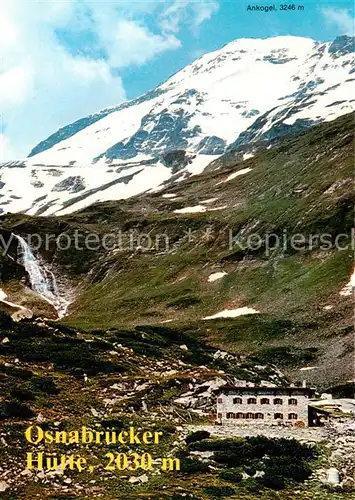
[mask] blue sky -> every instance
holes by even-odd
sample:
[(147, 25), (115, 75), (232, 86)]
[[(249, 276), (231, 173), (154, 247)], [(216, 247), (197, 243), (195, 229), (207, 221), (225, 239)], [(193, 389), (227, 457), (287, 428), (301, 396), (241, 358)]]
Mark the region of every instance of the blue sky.
[(349, 1), (289, 0), (296, 5), (304, 5), (304, 11), (248, 12), (247, 5), (271, 5), (273, 1), (257, 0), (250, 2), (243, 0), (147, 0), (139, 1), (45, 0), (1, 0), (0, 33), (0, 54), (2, 58), (0, 77), (0, 105), (2, 124), (0, 135), (0, 161), (26, 156), (32, 147), (62, 126), (90, 113), (135, 97), (149, 90), (204, 53), (217, 49), (235, 39), (245, 37), (267, 37), (281, 35), (307, 36), (325, 42), (343, 34), (353, 34), (354, 4)]

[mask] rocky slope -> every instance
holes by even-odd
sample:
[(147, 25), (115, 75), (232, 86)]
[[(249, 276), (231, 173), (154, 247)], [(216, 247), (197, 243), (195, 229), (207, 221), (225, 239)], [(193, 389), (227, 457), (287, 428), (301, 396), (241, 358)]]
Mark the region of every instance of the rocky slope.
[[(217, 497), (270, 500), (291, 500), (297, 496), (300, 500), (353, 498), (354, 486), (351, 477), (354, 465), (351, 449), (354, 439), (351, 435), (352, 423), (345, 434), (342, 430), (332, 431), (327, 448), (317, 445), (329, 439), (325, 429), (282, 431), (262, 428), (260, 433), (243, 428), (236, 438), (236, 429), (212, 427), (216, 390), (226, 383), (255, 383), (267, 385), (280, 385), (288, 382), (278, 369), (271, 365), (258, 365), (246, 356), (237, 356), (212, 348), (191, 334), (187, 334), (174, 327), (143, 326), (132, 329), (114, 329), (84, 332), (49, 321), (27, 321), (16, 324), (0, 313), (0, 437), (2, 448), (0, 471), (0, 491), (2, 500), (25, 500), (38, 497), (56, 500), (126, 499), (169, 500), (206, 500)], [(133, 427), (137, 432), (156, 431), (161, 432), (161, 439), (155, 447), (140, 444), (122, 445), (103, 442), (85, 445), (64, 442), (31, 444), (25, 439), (24, 432), (30, 425), (38, 426), (47, 433), (69, 433), (84, 426), (91, 432), (119, 431)], [(29, 470), (26, 466), (26, 453), (40, 453), (82, 457), (94, 468), (92, 473), (86, 466), (81, 470)], [(107, 453), (152, 454), (152, 465), (144, 469), (112, 470), (105, 468)], [(338, 466), (342, 474), (342, 487), (332, 488), (323, 482), (329, 465)], [(164, 471), (163, 458), (179, 457), (180, 471)]]
[[(0, 493), (3, 500), (36, 498), (89, 500), (100, 497), (104, 500), (145, 498), (149, 500), (181, 500), (185, 498), (204, 500), (225, 495), (235, 498), (274, 500), (276, 492), (280, 500), (327, 498), (334, 500), (353, 498), (354, 486), (351, 476), (355, 467), (351, 451), (353, 422), (338, 429), (294, 429), (292, 433), (286, 429), (229, 429), (212, 426), (215, 407), (216, 390), (226, 383), (276, 385), (289, 383), (274, 365), (256, 365), (252, 358), (232, 354), (212, 348), (194, 335), (169, 326), (142, 326), (131, 329), (111, 328), (107, 330), (81, 331), (50, 321), (27, 321), (15, 323), (0, 313), (0, 437), (2, 448), (0, 471)], [(152, 447), (139, 443), (124, 445), (103, 442), (84, 445), (64, 442), (31, 444), (24, 438), (25, 429), (36, 425), (48, 433), (69, 433), (84, 426), (91, 432), (119, 431), (133, 427), (137, 432), (158, 431), (162, 434), (158, 445)], [(93, 473), (86, 466), (81, 470), (30, 470), (25, 466), (27, 453), (40, 453), (82, 457), (93, 467)], [(107, 453), (152, 454), (152, 465), (144, 469), (112, 470), (105, 467)], [(325, 481), (328, 465), (341, 469), (342, 485), (332, 489)], [(163, 471), (163, 458), (179, 457), (180, 471)], [(278, 462), (281, 453), (283, 466)], [(323, 441), (329, 441), (325, 449)]]
[[(2, 447), (0, 470), (0, 490), (2, 499), (23, 499), (34, 498), (40, 493), (43, 498), (93, 498), (99, 496), (105, 499), (122, 498), (135, 498), (137, 486), (149, 480), (147, 498), (156, 498), (164, 478), (160, 468), (162, 457), (173, 455), (176, 444), (182, 440), (182, 424), (211, 421), (215, 403), (215, 390), (227, 383), (236, 383), (241, 376), (245, 380), (273, 385), (285, 383), (285, 379), (275, 367), (268, 365), (255, 367), (246, 357), (229, 355), (208, 346), (191, 335), (185, 334), (174, 328), (152, 327), (140, 327), (133, 330), (97, 330), (93, 332), (82, 332), (50, 322), (30, 321), (15, 323), (0, 313), (0, 436)], [(162, 434), (161, 444), (154, 447), (154, 468), (145, 475), (143, 471), (120, 473), (112, 473), (102, 468), (108, 451), (142, 452), (151, 450), (137, 446), (112, 447), (104, 443), (88, 447), (75, 445), (32, 446), (25, 440), (24, 431), (29, 425), (38, 425), (48, 431), (80, 429), (83, 425), (90, 429), (122, 429), (133, 425), (136, 429), (159, 430)], [(80, 454), (95, 464), (96, 470), (93, 476), (86, 470), (80, 472), (36, 471), (25, 469), (25, 453), (39, 451)]]
[[(1, 166), (1, 207), (4, 212), (25, 212), (38, 215), (67, 214), (98, 201), (126, 198), (157, 187), (168, 180), (177, 181), (201, 172), (209, 162), (226, 151), (231, 144), (245, 147), (243, 156), (251, 154), (250, 143), (278, 138), (284, 135), (301, 131), (319, 122), (331, 120), (352, 110), (354, 101), (352, 92), (354, 39), (346, 36), (340, 37), (333, 42), (323, 43), (304, 38), (287, 36), (267, 39), (243, 39), (234, 41), (217, 51), (205, 55), (170, 78), (160, 86), (135, 100), (93, 114), (63, 128), (36, 146), (25, 161), (9, 162)], [(166, 155), (173, 150), (187, 151), (173, 166)]]

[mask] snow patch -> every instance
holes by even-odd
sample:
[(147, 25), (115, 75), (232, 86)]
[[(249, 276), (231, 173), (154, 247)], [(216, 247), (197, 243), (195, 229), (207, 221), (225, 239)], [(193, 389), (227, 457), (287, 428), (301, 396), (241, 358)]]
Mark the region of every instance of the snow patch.
[(163, 198), (169, 199), (174, 198), (178, 197), (177, 196), (176, 194), (170, 193), (165, 193), (167, 194), (163, 194), (162, 197)]
[(223, 205), (223, 206), (212, 208), (208, 208), (208, 211), (215, 211), (222, 210), (228, 207), (227, 205)]
[(218, 272), (211, 274), (208, 278), (208, 282), (214, 282), (224, 277), (224, 276), (228, 274), (225, 272)]
[(215, 315), (204, 317), (203, 320), (207, 320), (221, 318), (232, 318), (237, 317), (243, 315), (256, 314), (260, 313), (260, 312), (252, 308), (246, 307), (243, 307), (239, 308), (230, 310), (226, 309), (220, 312), (215, 314)]
[(206, 204), (212, 203), (216, 201), (217, 201), (218, 198), (209, 198), (211, 199), (204, 200), (199, 203)]
[(230, 174), (224, 182), (227, 182), (232, 180), (237, 177), (241, 175), (243, 175), (251, 171), (252, 169), (249, 167), (240, 170), (234, 173)]
[(32, 318), (33, 314), (32, 311), (18, 304), (11, 302), (7, 300), (7, 295), (1, 288), (0, 290), (0, 302), (5, 305), (6, 308), (9, 312), (13, 321), (19, 321), (26, 318)]
[(226, 206), (228, 205), (219, 206), (221, 207), (209, 208), (208, 207), (201, 205), (196, 205), (196, 206), (181, 208), (183, 209), (178, 209), (173, 212), (178, 213), (199, 213), (209, 211), (215, 211), (222, 210), (228, 207)]
[(352, 273), (349, 283), (338, 293), (342, 296), (350, 296), (354, 293), (355, 287), (355, 270), (354, 268), (353, 275)]
[(194, 213), (205, 212), (207, 208), (201, 205), (196, 205), (198, 206), (187, 207), (180, 209), (175, 210), (174, 212), (177, 213)]

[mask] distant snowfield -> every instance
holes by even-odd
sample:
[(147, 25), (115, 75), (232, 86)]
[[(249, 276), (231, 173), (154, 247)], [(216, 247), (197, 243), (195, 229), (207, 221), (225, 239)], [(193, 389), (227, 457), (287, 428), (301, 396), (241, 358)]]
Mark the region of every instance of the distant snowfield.
[(314, 103), (305, 109), (301, 110), (288, 119), (283, 122), (288, 125), (293, 125), (296, 120), (309, 119), (315, 119), (323, 114), (323, 110), (326, 108), (330, 109), (329, 114), (325, 117), (325, 121), (330, 121), (344, 114), (344, 109), (348, 110), (345, 112), (351, 112), (352, 110), (345, 101), (349, 100), (351, 102), (354, 96), (354, 89), (353, 82), (350, 78), (340, 86), (328, 89), (332, 91), (317, 95), (317, 99), (314, 99)]
[[(2, 199), (0, 204), (5, 212), (17, 212), (22, 211), (35, 216), (40, 209), (40, 215), (65, 215), (84, 208), (94, 203), (131, 197), (146, 191), (157, 192), (165, 187), (164, 183), (171, 178), (171, 169), (158, 161), (148, 165), (143, 162), (154, 160), (151, 156), (138, 155), (134, 160), (117, 160), (114, 165), (107, 164), (101, 160), (96, 165), (76, 166), (58, 166), (34, 165), (32, 159), (26, 160), (25, 164), (1, 169), (1, 180), (5, 185), (9, 195), (8, 200)], [(182, 171), (182, 178), (200, 173), (217, 156), (201, 155), (192, 159), (190, 164)], [(172, 199), (178, 196), (172, 193), (168, 193), (161, 196)]]
[(198, 154), (192, 161), (191, 163), (187, 165), (186, 170), (192, 174), (193, 175), (197, 175), (203, 172), (206, 167), (213, 161), (219, 157), (219, 155), (212, 155)]
[[(78, 210), (86, 207), (94, 203), (99, 202), (118, 199), (125, 199), (143, 192), (146, 190), (147, 186), (157, 187), (170, 178), (171, 174), (170, 169), (159, 162), (152, 166), (140, 167), (136, 167), (132, 170), (128, 170), (122, 173), (122, 177), (133, 174), (135, 175), (127, 184), (123, 182), (115, 184), (89, 196), (75, 204), (75, 209)], [(70, 213), (73, 211), (72, 207), (69, 207), (55, 211), (59, 215), (65, 215)], [(101, 178), (97, 175), (96, 182)], [(113, 180), (117, 179), (117, 174), (114, 178)], [(102, 180), (98, 186), (102, 185)]]
[(208, 277), (208, 282), (214, 282), (222, 278), (228, 274), (225, 272), (217, 272), (212, 274)]
[(220, 318), (232, 318), (244, 315), (257, 314), (261, 313), (260, 312), (252, 308), (246, 307), (242, 307), (240, 308), (229, 310), (227, 309), (215, 314), (215, 315), (204, 317), (203, 320), (210, 320)]

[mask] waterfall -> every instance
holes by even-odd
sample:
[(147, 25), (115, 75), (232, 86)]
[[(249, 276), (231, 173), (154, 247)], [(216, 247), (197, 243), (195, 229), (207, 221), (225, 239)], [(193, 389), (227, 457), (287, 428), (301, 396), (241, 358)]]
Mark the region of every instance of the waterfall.
[(60, 295), (54, 274), (43, 265), (39, 261), (34, 255), (26, 241), (20, 235), (14, 235), (17, 239), (19, 243), (18, 250), (18, 256), (21, 263), (23, 265), (29, 276), (31, 288), (34, 291), (40, 294), (46, 300), (54, 306), (58, 313), (58, 317), (63, 317), (66, 313), (69, 303), (62, 297)]

